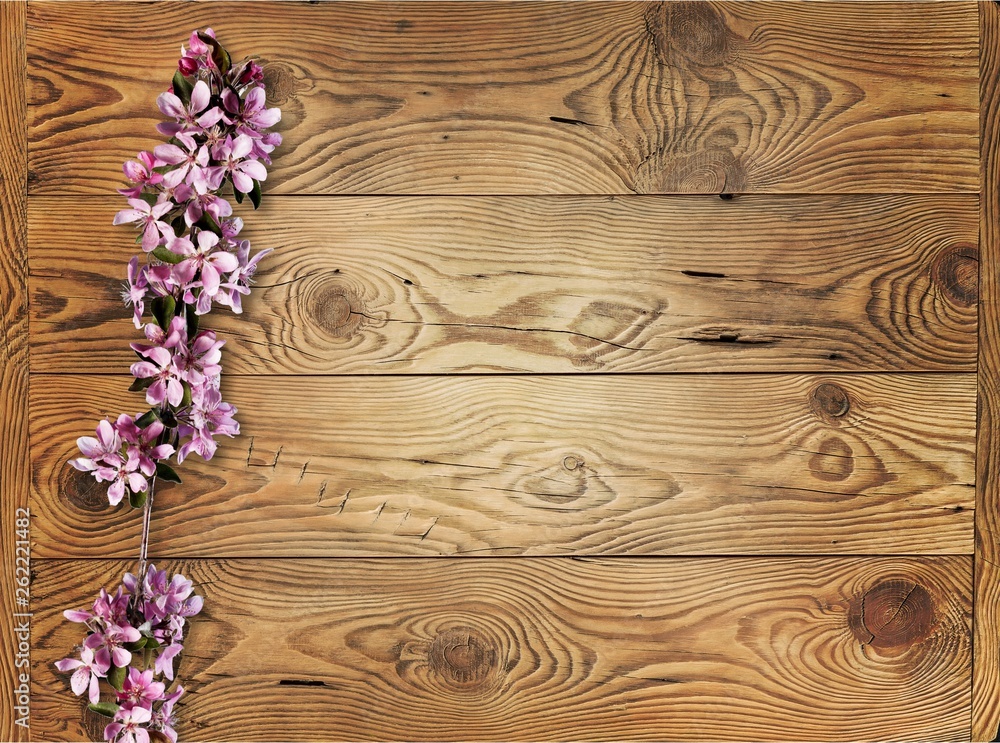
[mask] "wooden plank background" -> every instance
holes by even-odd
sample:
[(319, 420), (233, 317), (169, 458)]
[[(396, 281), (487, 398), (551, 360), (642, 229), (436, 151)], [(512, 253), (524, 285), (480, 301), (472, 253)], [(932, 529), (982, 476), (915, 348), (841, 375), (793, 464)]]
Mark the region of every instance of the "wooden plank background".
[[(189, 29), (211, 25), (234, 55), (260, 54), (284, 133), (260, 212), (243, 215), (256, 248), (274, 247), (243, 316), (212, 315), (210, 322), (226, 340), (224, 393), (238, 405), (243, 437), (223, 444), (212, 463), (185, 462), (185, 484), (158, 488), (151, 553), (194, 578), (207, 600), (183, 659), (182, 740), (992, 740), (998, 724), (997, 541), (993, 446), (997, 309), (991, 298), (997, 190), (992, 177), (997, 6), (969, 2), (283, 3), (105, 3), (33, 0), (5, 19), (4, 57), (26, 66), (27, 135), (4, 146), (0, 207), (15, 211), (27, 190), (26, 245), (5, 236), (27, 253), (28, 332), (14, 323), (0, 378), (18, 379), (8, 419), (29, 426), (30, 452), (18, 459), (16, 427), (4, 430), (4, 519), (21, 491), (16, 466), (30, 466), (33, 565), (32, 738), (44, 741), (101, 736), (53, 665), (79, 638), (59, 614), (115, 582), (137, 554), (139, 521), (64, 464), (93, 418), (142, 407), (125, 374), (134, 329), (118, 295), (132, 241), (112, 225), (121, 161), (157, 144), (155, 102)], [(23, 286), (16, 250), (0, 281)], [(12, 96), (3, 115), (24, 113)]]

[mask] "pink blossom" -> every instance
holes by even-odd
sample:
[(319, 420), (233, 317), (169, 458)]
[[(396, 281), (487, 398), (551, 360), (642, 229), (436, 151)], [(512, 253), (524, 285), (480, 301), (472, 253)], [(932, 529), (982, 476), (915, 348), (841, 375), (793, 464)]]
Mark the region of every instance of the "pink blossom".
[(74, 671), (71, 677), (71, 688), (78, 697), (87, 689), (90, 702), (95, 703), (99, 702), (100, 698), (99, 679), (106, 677), (109, 667), (98, 662), (92, 649), (85, 646), (81, 652), (81, 659), (68, 658), (56, 662), (55, 667), (62, 672)]
[(127, 675), (124, 681), (122, 690), (118, 692), (116, 701), (120, 704), (131, 707), (140, 706), (151, 710), (153, 702), (161, 700), (166, 686), (161, 682), (153, 681), (154, 670), (150, 669), (141, 672), (133, 667), (129, 667)]
[(144, 300), (148, 291), (147, 266), (138, 267), (138, 257), (133, 256), (128, 265), (127, 283), (122, 293), (122, 297), (126, 305), (132, 305), (134, 309), (134, 324), (137, 329), (142, 327), (141, 319), (145, 309)]
[(88, 636), (84, 642), (84, 647), (96, 650), (95, 661), (102, 667), (109, 667), (112, 663), (116, 667), (123, 668), (129, 665), (132, 657), (130, 652), (121, 646), (127, 643), (138, 641), (141, 635), (137, 629), (129, 625), (121, 626), (111, 624), (102, 631), (95, 632)]
[(242, 314), (242, 296), (249, 295), (250, 289), (258, 262), (264, 257), (273, 251), (269, 249), (258, 251), (253, 258), (249, 258), (250, 242), (242, 239), (237, 245), (237, 250), (236, 254), (239, 265), (233, 272), (229, 274), (222, 286), (224, 290), (217, 295), (216, 299), (220, 304), (230, 307), (235, 314)]
[(208, 108), (211, 101), (211, 92), (205, 81), (200, 80), (194, 85), (187, 106), (173, 93), (161, 93), (157, 100), (157, 105), (161, 112), (174, 118), (175, 122), (158, 123), (157, 129), (160, 133), (178, 138), (178, 140), (193, 142), (192, 135), (196, 135), (217, 123), (223, 116), (223, 111), (217, 107)]
[(184, 688), (179, 684), (175, 691), (165, 697), (163, 703), (160, 708), (152, 713), (151, 725), (162, 732), (169, 738), (172, 743), (176, 743), (177, 739), (177, 735), (173, 728), (173, 708), (175, 704), (184, 692)]
[(185, 212), (185, 222), (189, 227), (198, 221), (204, 213), (208, 213), (217, 223), (221, 223), (224, 219), (232, 214), (232, 207), (228, 201), (220, 197), (209, 188), (207, 183), (202, 177), (193, 186), (194, 194), (188, 203)]
[(96, 431), (97, 437), (81, 437), (77, 439), (77, 445), (85, 457), (70, 460), (71, 466), (80, 471), (94, 471), (102, 464), (114, 464), (120, 460), (121, 440), (117, 432), (108, 420), (104, 419), (98, 425)]
[[(190, 172), (195, 174), (200, 173), (201, 169), (207, 167), (209, 162), (209, 154), (206, 146), (198, 146), (193, 141), (184, 143), (186, 149), (170, 144), (159, 145), (153, 149), (155, 156), (165, 164), (178, 166), (171, 173), (173, 183), (177, 184), (181, 180), (185, 180)], [(189, 178), (188, 183), (192, 182)]]
[(213, 157), (221, 163), (220, 167), (223, 173), (231, 178), (235, 189), (243, 193), (249, 193), (253, 188), (253, 180), (264, 181), (267, 176), (266, 168), (260, 163), (254, 160), (247, 159), (253, 148), (253, 140), (248, 136), (241, 134), (234, 139), (229, 138), (213, 150)]
[(203, 291), (211, 299), (219, 292), (221, 274), (234, 270), (238, 265), (238, 259), (230, 253), (215, 249), (219, 242), (219, 237), (211, 232), (202, 229), (196, 233), (197, 248), (191, 240), (183, 238), (172, 241), (169, 247), (174, 252), (188, 257), (177, 266), (177, 275), (189, 281), (199, 272)]
[(104, 733), (106, 741), (112, 741), (116, 743), (149, 743), (148, 730), (141, 726), (150, 721), (152, 716), (151, 710), (141, 706), (129, 707), (123, 707), (118, 710), (113, 722), (106, 726)]
[(145, 428), (139, 428), (130, 415), (120, 415), (116, 427), (126, 443), (127, 462), (128, 466), (135, 467), (147, 477), (151, 477), (155, 474), (156, 462), (170, 457), (174, 452), (174, 447), (168, 443), (158, 444), (160, 436), (164, 430), (164, 425), (159, 420), (155, 420)]
[(241, 101), (238, 95), (228, 88), (223, 92), (222, 100), (226, 113), (223, 119), (231, 125), (237, 126), (237, 134), (255, 138), (261, 137), (260, 130), (270, 128), (281, 120), (281, 112), (279, 108), (265, 109), (265, 92), (263, 88), (255, 87), (246, 93), (245, 98)]
[(190, 440), (182, 444), (176, 456), (179, 464), (193, 451), (197, 453), (205, 460), (211, 459), (217, 447), (214, 437), (219, 435), (234, 436), (239, 435), (239, 424), (233, 418), (237, 411), (236, 407), (222, 401), (220, 392), (214, 388), (204, 386), (192, 389), (192, 405), (178, 429), (181, 438), (191, 436)]
[(136, 184), (131, 187), (117, 190), (121, 194), (131, 198), (138, 198), (143, 191), (145, 186), (154, 186), (162, 180), (162, 174), (155, 172), (154, 168), (160, 165), (152, 153), (144, 151), (137, 154), (138, 161), (126, 161), (123, 165), (123, 171), (128, 180)]
[(152, 206), (141, 199), (131, 198), (127, 200), (132, 208), (119, 211), (113, 221), (114, 226), (129, 223), (137, 224), (143, 231), (142, 246), (144, 251), (149, 252), (159, 245), (166, 234), (173, 234), (168, 224), (163, 222), (159, 219), (177, 206), (169, 202), (159, 203)]

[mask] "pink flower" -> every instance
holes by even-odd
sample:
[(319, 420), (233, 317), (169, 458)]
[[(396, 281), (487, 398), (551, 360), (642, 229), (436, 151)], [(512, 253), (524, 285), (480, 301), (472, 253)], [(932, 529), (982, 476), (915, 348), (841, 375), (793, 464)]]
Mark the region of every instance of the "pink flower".
[(184, 688), (179, 684), (175, 691), (165, 697), (163, 703), (158, 710), (152, 713), (151, 725), (156, 729), (158, 729), (169, 738), (172, 743), (176, 743), (177, 739), (177, 735), (173, 728), (173, 707), (177, 701), (184, 692)]
[(136, 642), (142, 636), (138, 630), (128, 625), (120, 626), (111, 624), (102, 632), (96, 632), (88, 636), (84, 642), (84, 647), (96, 650), (95, 662), (101, 667), (108, 667), (112, 664), (117, 667), (122, 668), (129, 666), (132, 657), (130, 652), (122, 647), (125, 643)]
[(238, 265), (238, 259), (233, 255), (225, 251), (215, 249), (219, 242), (218, 235), (203, 229), (196, 234), (197, 248), (190, 240), (183, 238), (172, 241), (169, 247), (174, 252), (188, 257), (178, 265), (176, 270), (177, 276), (188, 282), (199, 272), (203, 290), (209, 299), (214, 298), (219, 291), (221, 274), (234, 270)]
[(152, 477), (155, 473), (157, 461), (169, 458), (174, 452), (174, 446), (165, 443), (161, 444), (157, 443), (165, 426), (159, 420), (155, 420), (145, 428), (139, 428), (135, 423), (132, 417), (122, 414), (118, 419), (116, 427), (127, 445), (128, 466), (137, 468), (141, 472), (148, 477)]
[(162, 93), (157, 99), (157, 105), (161, 112), (174, 118), (175, 122), (157, 124), (157, 130), (163, 134), (176, 137), (181, 141), (194, 142), (190, 135), (199, 133), (217, 123), (223, 116), (223, 111), (217, 107), (208, 108), (211, 101), (211, 93), (209, 87), (202, 79), (193, 86), (189, 103), (185, 106), (180, 99), (172, 93)]
[(133, 707), (139, 706), (151, 709), (153, 702), (157, 701), (162, 697), (166, 686), (161, 682), (153, 681), (154, 670), (150, 669), (141, 672), (133, 667), (129, 667), (127, 676), (123, 684), (122, 690), (118, 692), (116, 702)]
[(81, 660), (69, 658), (55, 662), (55, 667), (62, 672), (74, 671), (71, 677), (71, 688), (77, 696), (82, 695), (85, 690), (89, 690), (88, 699), (93, 703), (99, 702), (100, 698), (99, 679), (105, 677), (109, 669), (107, 665), (102, 664), (96, 660), (92, 649), (84, 647), (81, 652)]
[[(193, 141), (184, 142), (186, 149), (170, 144), (160, 145), (154, 148), (154, 154), (165, 164), (178, 166), (170, 174), (174, 184), (186, 178), (190, 172), (194, 174), (200, 173), (201, 169), (208, 166), (209, 160), (209, 154), (207, 148), (203, 146), (199, 147)], [(189, 183), (193, 182), (189, 179)]]
[(263, 88), (255, 87), (247, 92), (245, 98), (241, 101), (238, 95), (229, 88), (224, 91), (222, 97), (223, 105), (227, 113), (223, 116), (226, 122), (237, 127), (237, 134), (257, 138), (261, 137), (260, 130), (270, 128), (281, 120), (281, 112), (279, 108), (265, 109), (265, 92)]
[(229, 138), (213, 150), (213, 157), (221, 163), (220, 167), (223, 173), (231, 178), (236, 189), (243, 193), (248, 193), (253, 190), (253, 180), (264, 181), (267, 176), (266, 168), (260, 163), (254, 160), (247, 159), (253, 148), (253, 141), (249, 136), (239, 135), (235, 140)]
[(141, 319), (145, 309), (144, 301), (149, 287), (146, 273), (148, 269), (146, 266), (138, 267), (138, 257), (133, 256), (128, 265), (127, 282), (121, 296), (127, 306), (132, 305), (134, 309), (134, 324), (137, 329), (142, 327)]
[(159, 203), (153, 206), (140, 199), (130, 198), (128, 202), (132, 208), (119, 211), (113, 221), (114, 226), (129, 223), (136, 223), (143, 231), (142, 246), (144, 251), (150, 252), (161, 243), (162, 238), (173, 233), (169, 225), (159, 219), (177, 206), (170, 202)]
[(190, 440), (182, 444), (177, 454), (177, 460), (180, 464), (192, 451), (196, 452), (205, 460), (211, 459), (217, 447), (214, 437), (219, 435), (234, 436), (239, 435), (239, 424), (233, 418), (237, 411), (235, 407), (222, 401), (220, 392), (213, 387), (201, 386), (192, 389), (192, 405), (178, 429), (178, 433), (182, 438), (192, 436)]
[(210, 214), (216, 223), (221, 223), (225, 217), (229, 217), (232, 213), (232, 207), (229, 202), (219, 196), (210, 189), (203, 178), (197, 181), (193, 187), (194, 194), (187, 204), (185, 212), (185, 222), (189, 227), (198, 221), (204, 213)]
[(148, 731), (141, 726), (149, 722), (152, 716), (151, 710), (140, 706), (128, 708), (122, 707), (117, 712), (113, 722), (106, 726), (104, 734), (106, 741), (114, 741), (114, 743), (149, 743)]
[(162, 175), (154, 171), (159, 164), (152, 153), (144, 151), (137, 154), (138, 161), (126, 161), (123, 165), (123, 171), (128, 180), (134, 183), (133, 187), (117, 190), (123, 195), (133, 198), (138, 198), (143, 191), (145, 186), (154, 186), (162, 180)]
[(216, 301), (220, 304), (230, 307), (234, 313), (238, 314), (242, 313), (242, 296), (250, 293), (250, 286), (253, 282), (252, 278), (256, 271), (258, 262), (264, 257), (273, 251), (269, 249), (261, 250), (251, 259), (249, 258), (250, 242), (246, 240), (238, 242), (236, 255), (239, 264), (236, 270), (229, 274), (226, 281), (222, 285), (224, 290), (217, 295)]
[(160, 650), (155, 660), (154, 665), (156, 673), (164, 675), (167, 679), (172, 681), (174, 677), (173, 658), (183, 650), (183, 646), (178, 643), (173, 643)]
[(172, 362), (175, 350), (186, 346), (186, 324), (183, 316), (176, 316), (171, 321), (168, 332), (163, 331), (151, 323), (146, 326), (147, 338), (153, 340), (153, 345), (131, 343), (132, 349), (148, 360), (134, 363), (130, 369), (133, 376), (139, 379), (154, 378), (153, 382), (146, 390), (146, 400), (151, 405), (161, 406), (165, 400), (172, 406), (180, 405), (183, 397), (183, 387)]
[(117, 432), (108, 420), (104, 419), (97, 426), (97, 438), (91, 437), (81, 437), (77, 439), (77, 445), (85, 457), (70, 460), (71, 466), (80, 471), (94, 471), (102, 464), (114, 464), (120, 461), (121, 439)]

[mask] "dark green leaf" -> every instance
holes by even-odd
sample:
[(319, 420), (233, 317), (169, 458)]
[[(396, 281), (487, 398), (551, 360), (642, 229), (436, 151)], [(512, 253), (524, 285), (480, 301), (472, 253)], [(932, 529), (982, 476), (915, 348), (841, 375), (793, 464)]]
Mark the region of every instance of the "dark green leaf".
[(124, 645), (125, 649), (131, 651), (129, 652), (134, 652), (142, 649), (148, 645), (148, 641), (150, 638), (141, 635), (140, 639), (134, 642), (127, 643)]
[(174, 231), (174, 233), (179, 235), (183, 233), (187, 228), (185, 220), (183, 214), (179, 214), (169, 223)]
[(140, 428), (145, 428), (158, 419), (155, 409), (151, 409), (135, 420), (136, 425)]
[(161, 647), (160, 643), (156, 639), (152, 637), (147, 636), (145, 639), (145, 649), (157, 649)]
[(194, 304), (185, 304), (185, 315), (188, 332), (188, 338), (193, 339), (198, 331), (200, 319), (196, 313)]
[(193, 89), (193, 86), (178, 69), (174, 74), (172, 82), (173, 92), (182, 102), (186, 106), (190, 103), (190, 96)]
[(141, 193), (139, 197), (149, 205), (152, 206), (156, 205), (158, 199), (158, 195), (154, 193)]
[(129, 503), (132, 508), (139, 509), (143, 508), (145, 506), (147, 497), (146, 492), (141, 491), (139, 492), (134, 492), (130, 490), (129, 493)]
[(222, 230), (220, 226), (208, 212), (203, 212), (201, 218), (193, 225), (199, 229), (212, 232), (221, 238), (222, 234)]
[(119, 709), (118, 705), (110, 702), (103, 702), (99, 703), (92, 703), (88, 704), (88, 709), (98, 714), (108, 717), (113, 718)]
[(259, 181), (253, 179), (253, 187), (249, 195), (251, 201), (255, 210), (260, 207), (261, 199), (261, 189)]
[(143, 391), (153, 384), (156, 378), (150, 377), (148, 378), (136, 378), (130, 386), (128, 390), (132, 392)]
[(172, 264), (177, 264), (184, 260), (184, 256), (175, 253), (164, 246), (157, 246), (152, 252), (153, 256), (165, 263)]
[(126, 669), (112, 666), (107, 675), (107, 679), (111, 686), (121, 692), (126, 676)]
[(167, 330), (171, 321), (174, 316), (175, 307), (176, 303), (172, 295), (166, 295), (154, 299), (151, 304), (152, 313), (157, 322), (162, 329)]
[(190, 406), (192, 402), (192, 394), (190, 385), (186, 382), (182, 382), (183, 391), (183, 395), (181, 403), (178, 407), (182, 409)]
[(212, 48), (212, 60), (221, 73), (224, 75), (229, 71), (232, 65), (230, 56), (223, 46), (214, 38), (202, 32), (198, 32), (198, 37)]
[(181, 483), (181, 479), (173, 469), (173, 468), (163, 462), (157, 462), (156, 467), (156, 477), (168, 482)]
[(169, 407), (165, 409), (161, 409), (159, 413), (159, 417), (166, 428), (177, 428), (178, 422), (173, 412)]
[(234, 198), (237, 204), (242, 204), (245, 196), (242, 192), (235, 188), (235, 183), (233, 189)]

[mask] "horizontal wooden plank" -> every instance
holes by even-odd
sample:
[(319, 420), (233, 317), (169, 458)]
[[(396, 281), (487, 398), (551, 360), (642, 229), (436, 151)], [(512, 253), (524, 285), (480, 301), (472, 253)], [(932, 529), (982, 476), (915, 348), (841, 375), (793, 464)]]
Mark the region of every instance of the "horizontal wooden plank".
[[(379, 740), (464, 741), (590, 740), (860, 741), (969, 740), (971, 557), (917, 559), (580, 559), (183, 561), (169, 566), (190, 576), (206, 599), (206, 612), (193, 620), (179, 672), (190, 693), (179, 707), (181, 740)], [(78, 643), (80, 626), (64, 621), (60, 610), (85, 604), (100, 586), (113, 586), (131, 562), (42, 560), (35, 564), (32, 732), (42, 740), (86, 739), (79, 702), (52, 664)]]
[[(748, 196), (726, 201), (713, 197), (454, 197), (272, 198), (248, 218), (247, 235), (258, 248), (274, 247), (243, 316), (216, 312), (207, 321), (227, 339), (224, 362), (227, 373), (357, 373), (689, 371), (975, 370), (978, 280), (978, 198), (974, 195), (938, 196)], [(130, 231), (110, 224), (122, 200), (33, 197), (29, 208), (32, 370), (121, 373), (135, 358), (127, 345), (137, 334), (119, 296), (126, 262), (136, 250)]]
[(879, 3), (877, 23), (865, 2), (495, 3), (255, 3), (251, 14), (239, 3), (31, 3), (28, 30), (31, 193), (107, 193), (120, 181), (120, 161), (157, 143), (155, 94), (169, 83), (180, 44), (190, 29), (211, 25), (235, 55), (259, 54), (266, 60), (273, 103), (282, 106), (285, 140), (266, 188), (279, 193), (406, 193), (905, 192), (978, 191), (978, 59), (976, 2)]
[[(243, 437), (223, 443), (212, 462), (184, 461), (182, 486), (159, 485), (151, 541), (167, 557), (208, 557), (487, 554), (881, 554), (970, 553), (973, 549), (975, 374), (819, 376), (753, 375), (486, 377), (262, 377), (225, 380), (224, 394), (239, 408)], [(66, 465), (86, 421), (139, 409), (143, 398), (127, 391), (127, 377), (35, 376), (31, 385), (34, 551), (42, 557), (129, 557), (138, 549), (139, 514), (125, 507), (110, 510), (103, 487)]]

